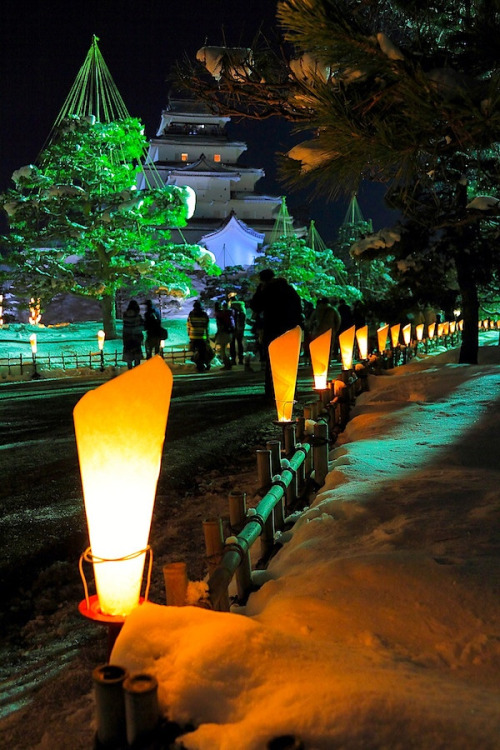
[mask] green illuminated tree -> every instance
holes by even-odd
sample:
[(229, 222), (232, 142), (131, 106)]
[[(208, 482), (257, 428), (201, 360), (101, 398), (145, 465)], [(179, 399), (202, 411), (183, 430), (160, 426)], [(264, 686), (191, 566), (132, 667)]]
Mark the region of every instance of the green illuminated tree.
[(263, 248), (262, 254), (258, 255), (255, 262), (255, 269), (256, 273), (265, 268), (271, 268), (276, 276), (286, 278), (288, 282), (294, 285), (302, 298), (313, 303), (322, 297), (337, 298), (342, 298), (349, 302), (353, 302), (362, 297), (361, 291), (348, 283), (344, 264), (341, 259), (337, 258), (330, 249), (325, 247), (319, 252), (308, 246), (305, 239), (293, 235), (288, 237), (283, 237)]
[(0, 196), (0, 203), (7, 215), (10, 232), (3, 240), (8, 248), (6, 262), (9, 280), (18, 288), (46, 301), (63, 291), (99, 300), (103, 317), (103, 326), (108, 338), (116, 337), (115, 314), (115, 295), (123, 287), (129, 292), (143, 292), (160, 286), (184, 297), (192, 287), (188, 273), (197, 263), (213, 269), (208, 257), (198, 246), (176, 245), (168, 242), (170, 235), (167, 227), (183, 227), (186, 223), (189, 195), (186, 189), (173, 186), (136, 190), (138, 172), (146, 144), (141, 123), (136, 119), (127, 117), (109, 122), (98, 122), (91, 116), (68, 115), (57, 127), (49, 144), (39, 157), (37, 164), (19, 169), (13, 174), (14, 186)]
[[(475, 185), (494, 198), (498, 187), (498, 156), (496, 144), (500, 142), (500, 67), (498, 63), (498, 39), (500, 31), (500, 0), (443, 0), (423, 3), (411, 0), (284, 0), (278, 3), (277, 18), (285, 39), (282, 47), (273, 47), (261, 38), (243, 60), (233, 49), (222, 49), (215, 66), (213, 56), (204, 60), (198, 53), (198, 68), (180, 65), (175, 78), (198, 96), (228, 115), (257, 118), (286, 117), (304, 137), (282, 160), (282, 175), (288, 184), (306, 186), (331, 198), (356, 191), (360, 180), (380, 181), (387, 186), (389, 201), (401, 209), (404, 219), (425, 229), (419, 252), (432, 258), (436, 269), (453, 267), (460, 293), (464, 322), (461, 362), (477, 362), (478, 290), (483, 283), (494, 278), (498, 270), (498, 205), (492, 202), (487, 212), (474, 207)], [(392, 241), (389, 248), (378, 242), (379, 255), (390, 254), (405, 267), (405, 248)], [(485, 233), (493, 244), (491, 254), (483, 254)], [(207, 82), (207, 70), (213, 73), (211, 86)], [(417, 243), (412, 241), (412, 254), (417, 253)]]

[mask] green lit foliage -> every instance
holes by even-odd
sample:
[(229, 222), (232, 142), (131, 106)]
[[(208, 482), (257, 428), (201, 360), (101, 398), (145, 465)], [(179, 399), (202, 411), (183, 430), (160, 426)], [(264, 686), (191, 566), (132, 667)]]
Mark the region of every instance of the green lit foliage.
[[(385, 183), (391, 205), (399, 208), (403, 216), (400, 249), (376, 244), (377, 258), (393, 256), (408, 284), (420, 283), (409, 267), (425, 266), (437, 289), (455, 278), (459, 288), (464, 319), (461, 362), (477, 362), (479, 291), (498, 279), (498, 205), (487, 211), (468, 208), (462, 187), (467, 182), (472, 195), (480, 184), (483, 195), (495, 196), (498, 189), (498, 162), (497, 145), (500, 141), (500, 67), (498, 63), (498, 39), (500, 35), (500, 0), (420, 2), (361, 0), (281, 0), (276, 9), (284, 43), (280, 48), (260, 39), (253, 56), (236, 73), (229, 50), (218, 80), (208, 84), (206, 69), (179, 70), (177, 81), (227, 114), (259, 118), (281, 116), (294, 123), (303, 140), (282, 159), (281, 168), (285, 184), (310, 187), (312, 191), (331, 197), (355, 192), (361, 179)], [(485, 254), (485, 239), (491, 245)]]
[(283, 277), (296, 288), (303, 299), (315, 303), (320, 297), (342, 298), (349, 302), (361, 299), (362, 295), (358, 289), (348, 283), (344, 264), (328, 247), (319, 252), (307, 246), (305, 240), (293, 235), (281, 239), (265, 247), (261, 255), (257, 256), (255, 264), (256, 276), (263, 268), (271, 268), (277, 277)]
[(8, 217), (10, 232), (4, 240), (8, 245), (7, 263), (10, 281), (31, 295), (33, 289), (46, 302), (59, 292), (67, 292), (100, 300), (107, 337), (115, 337), (115, 294), (121, 289), (136, 293), (160, 287), (171, 289), (172, 294), (185, 296), (192, 289), (188, 271), (201, 262), (209, 272), (214, 270), (207, 256), (196, 246), (170, 244), (168, 227), (185, 227), (187, 211), (185, 190), (174, 186), (136, 190), (137, 175), (146, 144), (141, 123), (133, 117), (106, 123), (96, 122), (93, 117), (68, 116), (63, 122), (35, 166), (24, 167), (13, 174), (15, 186), (0, 196), (0, 203)]
[(205, 278), (204, 287), (200, 294), (200, 297), (207, 307), (212, 307), (215, 301), (227, 300), (230, 294), (236, 293), (241, 300), (246, 300), (251, 294), (252, 283), (247, 271), (243, 266), (239, 265), (227, 266), (217, 276), (213, 275)]

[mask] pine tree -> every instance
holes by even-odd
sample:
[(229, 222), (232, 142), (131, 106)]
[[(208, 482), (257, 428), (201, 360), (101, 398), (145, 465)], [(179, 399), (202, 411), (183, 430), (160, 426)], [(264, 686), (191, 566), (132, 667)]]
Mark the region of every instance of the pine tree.
[[(446, 235), (446, 242), (431, 241), (433, 252), (445, 256), (435, 267), (453, 265), (461, 296), (464, 324), (461, 362), (477, 362), (478, 269), (482, 265), (481, 276), (491, 282), (498, 270), (498, 204), (492, 200), (487, 211), (475, 209), (473, 190), (482, 181), (482, 193), (494, 197), (498, 189), (498, 144), (500, 136), (498, 41), (500, 29), (500, 0), (442, 0), (438, 2), (354, 0), (284, 0), (278, 3), (277, 18), (285, 40), (280, 52), (261, 39), (247, 59), (235, 66), (230, 49), (221, 53), (218, 80), (208, 87), (203, 72), (191, 70), (190, 82), (182, 65), (176, 74), (178, 81), (228, 114), (259, 118), (280, 116), (290, 120), (305, 137), (282, 161), (282, 174), (287, 184), (305, 186), (330, 197), (356, 192), (360, 180), (380, 181), (386, 185), (390, 199), (414, 225), (423, 221), (434, 239)], [(494, 243), (490, 259), (481, 255), (485, 232)], [(390, 255), (400, 253), (392, 243)]]
[(362, 298), (362, 292), (347, 282), (347, 276), (344, 264), (341, 259), (336, 257), (330, 249), (325, 247), (320, 252), (308, 246), (305, 239), (293, 235), (288, 237), (282, 237), (276, 241), (264, 247), (262, 253), (256, 257), (255, 266), (256, 274), (264, 268), (271, 268), (277, 277), (282, 277), (297, 288), (301, 298), (315, 304), (320, 297), (335, 298), (342, 298), (351, 303)]
[(99, 300), (107, 338), (116, 338), (115, 313), (115, 295), (120, 288), (141, 293), (160, 286), (170, 287), (173, 293), (186, 295), (192, 287), (187, 271), (204, 260), (199, 247), (169, 244), (169, 227), (183, 227), (186, 223), (188, 194), (186, 189), (177, 187), (137, 190), (136, 182), (139, 160), (144, 152), (145, 142), (142, 124), (132, 117), (105, 123), (74, 115), (63, 121), (39, 159), (40, 166), (30, 165), (14, 172), (15, 186), (0, 196), (0, 204), (8, 215), (10, 233), (2, 239), (8, 249), (5, 261), (8, 279), (19, 289), (46, 302), (61, 291)]

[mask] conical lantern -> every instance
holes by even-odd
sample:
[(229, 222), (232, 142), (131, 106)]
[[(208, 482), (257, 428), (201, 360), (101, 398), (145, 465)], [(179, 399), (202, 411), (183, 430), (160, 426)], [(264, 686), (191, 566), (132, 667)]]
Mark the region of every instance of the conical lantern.
[(342, 332), (339, 336), (339, 345), (341, 353), (342, 366), (344, 370), (348, 370), (352, 368), (353, 351), (355, 335), (355, 326), (352, 327)]
[(423, 340), (424, 328), (424, 324), (422, 323), (417, 325), (415, 329), (416, 337), (419, 342)]
[(391, 344), (393, 349), (397, 348), (399, 344), (399, 340), (401, 325), (399, 324), (394, 324), (390, 329)]
[(272, 375), (278, 420), (282, 422), (291, 421), (293, 408), (302, 336), (302, 330), (299, 325), (274, 339), (269, 345), (268, 351)]
[(359, 352), (359, 356), (361, 360), (366, 360), (368, 357), (368, 326), (366, 325), (356, 330), (356, 338)]
[(386, 350), (387, 341), (389, 330), (389, 325), (385, 325), (380, 327), (377, 331), (378, 349), (381, 354)]
[(407, 325), (403, 327), (402, 332), (404, 342), (407, 347), (410, 345), (411, 339), (411, 324), (407, 324)]
[(315, 388), (319, 390), (325, 389), (327, 385), (328, 373), (330, 358), (332, 330), (328, 330), (311, 341), (309, 347), (314, 379)]
[(90, 547), (100, 611), (105, 615), (125, 616), (139, 603), (141, 586), (157, 483), (160, 467), (173, 381), (172, 372), (161, 357), (156, 357), (85, 394), (74, 408), (74, 423), (90, 542)]

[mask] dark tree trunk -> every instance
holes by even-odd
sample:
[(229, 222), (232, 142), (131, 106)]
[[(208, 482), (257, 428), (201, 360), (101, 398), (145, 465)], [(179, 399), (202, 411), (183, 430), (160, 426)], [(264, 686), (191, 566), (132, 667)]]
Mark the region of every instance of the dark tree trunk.
[(472, 265), (471, 257), (464, 252), (460, 252), (457, 256), (455, 260), (457, 275), (462, 301), (462, 316), (464, 323), (463, 327), (462, 342), (459, 358), (459, 363), (472, 364), (477, 364), (478, 360), (478, 348), (479, 344), (478, 325), (479, 307), (477, 285), (475, 279), (474, 269)]
[(110, 340), (118, 338), (116, 328), (116, 315), (115, 294), (114, 293), (105, 296), (100, 300), (103, 322), (103, 328), (107, 340)]

